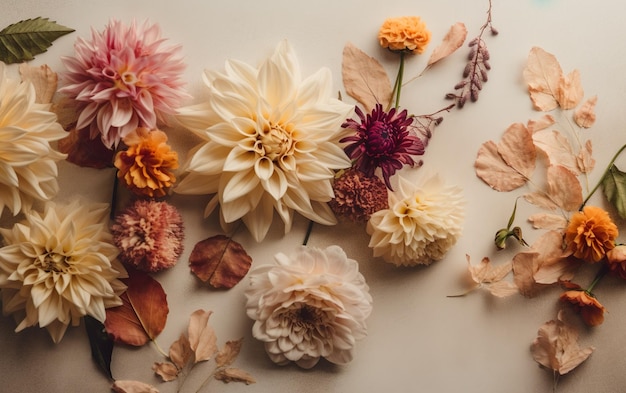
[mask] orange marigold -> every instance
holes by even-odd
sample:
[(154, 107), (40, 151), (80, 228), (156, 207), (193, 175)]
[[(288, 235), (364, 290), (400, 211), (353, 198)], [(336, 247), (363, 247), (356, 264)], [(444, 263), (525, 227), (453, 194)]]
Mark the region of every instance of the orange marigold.
[(604, 306), (594, 297), (587, 292), (582, 290), (569, 290), (562, 294), (559, 299), (564, 302), (572, 304), (575, 308), (577, 312), (579, 312), (584, 322), (589, 326), (596, 326), (602, 324), (604, 320), (604, 313), (606, 310)]
[(414, 54), (423, 53), (431, 38), (431, 32), (427, 30), (426, 25), (419, 17), (413, 16), (406, 17), (390, 18), (384, 22), (379, 31), (378, 37), (380, 44), (383, 48), (387, 48), (393, 51), (406, 51)]
[(570, 220), (569, 224), (565, 231), (565, 241), (568, 248), (572, 251), (574, 256), (589, 262), (598, 262), (605, 256), (607, 252), (615, 247), (615, 240), (618, 235), (618, 228), (612, 221), (608, 213), (604, 210), (600, 208), (592, 206), (587, 206), (580, 212), (575, 213)]
[(127, 187), (134, 193), (141, 196), (154, 197), (160, 197), (165, 196), (168, 189), (175, 183), (176, 179), (172, 170), (178, 168), (178, 155), (167, 143), (167, 137), (165, 133), (159, 130), (149, 130), (145, 128), (140, 128), (123, 139), (128, 148), (117, 153), (114, 164), (118, 169), (118, 178), (124, 181)]

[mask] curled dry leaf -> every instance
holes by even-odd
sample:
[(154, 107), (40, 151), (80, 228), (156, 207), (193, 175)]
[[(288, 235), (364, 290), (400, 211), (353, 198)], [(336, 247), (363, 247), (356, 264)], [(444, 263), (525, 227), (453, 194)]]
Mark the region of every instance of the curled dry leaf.
[(212, 327), (209, 323), (209, 318), (213, 311), (197, 310), (191, 314), (188, 328), (188, 332), (190, 347), (193, 351), (195, 355), (195, 363), (202, 361), (209, 360), (217, 351), (217, 340), (216, 335)]
[(243, 338), (242, 339), (227, 341), (226, 343), (216, 356), (215, 360), (218, 367), (223, 367), (228, 366), (233, 363), (236, 359), (240, 351), (242, 346)]
[(181, 334), (180, 338), (172, 343), (169, 349), (169, 358), (179, 370), (185, 367), (194, 357), (194, 353), (191, 347), (188, 337), (183, 334)]
[(137, 381), (123, 380), (118, 380), (113, 383), (112, 390), (117, 393), (156, 393), (160, 392), (153, 386), (142, 382)]
[(578, 333), (574, 327), (566, 323), (563, 319), (563, 312), (559, 311), (558, 315), (556, 320), (552, 320), (547, 322), (539, 328), (538, 335), (533, 342), (531, 346), (531, 352), (534, 360), (543, 366), (558, 373), (559, 375), (563, 375), (571, 371), (587, 359), (595, 349), (594, 347), (580, 348), (578, 341)]
[(587, 140), (582, 148), (581, 148), (577, 157), (577, 162), (578, 168), (581, 173), (590, 173), (595, 166), (595, 160), (592, 156), (592, 144), (591, 140)]
[(36, 97), (35, 102), (43, 104), (50, 104), (57, 88), (58, 80), (58, 75), (46, 64), (36, 67), (22, 63), (19, 67), (19, 72), (23, 81), (31, 83), (35, 90), (35, 95)]
[(499, 144), (492, 141), (485, 142), (478, 151), (475, 167), (477, 176), (496, 191), (511, 191), (524, 185), (533, 173), (536, 162), (536, 150), (529, 130), (522, 123), (514, 123), (506, 130)]
[(527, 127), (531, 134), (534, 134), (535, 132), (543, 130), (555, 124), (556, 122), (553, 116), (549, 114), (544, 114), (540, 119), (536, 120), (528, 120)]
[(574, 70), (568, 76), (561, 75), (559, 82), (559, 88), (556, 97), (560, 107), (566, 110), (575, 108), (582, 99), (584, 95), (584, 92), (581, 83), (579, 70)]
[(89, 167), (99, 169), (113, 166), (113, 161), (114, 151), (107, 148), (102, 142), (100, 138), (90, 139), (90, 132), (88, 128), (80, 130), (73, 128), (69, 132), (68, 136), (58, 141), (58, 150), (68, 155), (67, 160), (70, 162), (82, 167)]
[(596, 117), (595, 110), (595, 106), (597, 103), (598, 96), (593, 96), (585, 101), (574, 113), (574, 119), (577, 125), (584, 128), (589, 128), (595, 123)]
[(161, 377), (164, 382), (174, 381), (178, 376), (180, 370), (175, 364), (168, 362), (155, 362), (152, 367), (152, 369), (155, 373)]
[(451, 27), (438, 47), (434, 49), (428, 61), (427, 66), (430, 66), (453, 53), (462, 46), (467, 36), (467, 28), (462, 22), (458, 22), (451, 26)]
[(113, 338), (117, 342), (135, 346), (145, 345), (149, 340), (153, 340), (161, 333), (165, 326), (169, 310), (165, 293), (161, 285), (147, 273), (128, 269), (129, 275), (128, 279), (123, 280), (128, 287), (126, 292), (120, 296), (123, 302), (121, 306), (106, 309), (105, 327), (107, 331)]
[(343, 51), (342, 72), (343, 83), (346, 90), (347, 94), (363, 105), (366, 113), (370, 112), (378, 102), (385, 108), (390, 104), (392, 93), (392, 86), (386, 71), (378, 61), (350, 43), (346, 43)]
[(512, 266), (510, 262), (496, 266), (493, 266), (489, 258), (484, 257), (479, 264), (475, 265), (471, 264), (469, 255), (466, 255), (468, 266), (468, 270), (473, 281), (477, 284), (476, 288), (484, 288), (490, 291), (491, 294), (498, 297), (505, 297), (517, 293), (517, 288), (514, 283), (507, 281), (501, 281), (512, 271)]
[(527, 64), (523, 71), (523, 76), (528, 88), (531, 100), (536, 109), (542, 111), (549, 111), (558, 107), (558, 103), (556, 97), (561, 82), (562, 70), (560, 65), (555, 56), (538, 47), (533, 47), (529, 54)]
[(244, 371), (236, 368), (226, 368), (218, 370), (215, 374), (215, 379), (223, 381), (224, 383), (235, 382), (242, 382), (247, 385), (257, 382), (251, 375)]
[(191, 271), (200, 279), (216, 288), (231, 288), (239, 282), (246, 275), (250, 268), (252, 263), (252, 259), (240, 244), (236, 242), (229, 237), (222, 235), (217, 235), (204, 240), (197, 243), (192, 251), (189, 260)]

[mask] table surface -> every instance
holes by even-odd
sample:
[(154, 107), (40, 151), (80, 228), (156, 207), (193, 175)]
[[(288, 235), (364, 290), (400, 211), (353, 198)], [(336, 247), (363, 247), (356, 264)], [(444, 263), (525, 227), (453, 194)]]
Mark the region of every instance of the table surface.
[[(323, 247), (336, 243), (359, 262), (374, 301), (374, 310), (368, 321), (368, 337), (357, 343), (354, 361), (344, 367), (322, 362), (312, 370), (275, 366), (264, 353), (263, 345), (251, 336), (252, 321), (245, 315), (244, 282), (225, 292), (208, 289), (189, 273), (187, 260), (195, 242), (221, 232), (217, 223), (201, 218), (206, 197), (171, 196), (169, 201), (179, 207), (186, 224), (185, 252), (177, 266), (156, 276), (168, 295), (170, 315), (158, 342), (165, 349), (185, 330), (190, 313), (199, 308), (210, 309), (219, 342), (244, 337), (244, 345), (235, 365), (251, 373), (258, 382), (253, 385), (212, 383), (203, 391), (222, 392), (380, 392), (552, 392), (553, 374), (537, 366), (528, 349), (540, 325), (556, 316), (559, 288), (548, 289), (532, 300), (518, 295), (499, 300), (479, 290), (461, 298), (447, 298), (468, 288), (466, 254), (476, 263), (486, 256), (501, 263), (510, 260), (519, 247), (497, 252), (492, 243), (493, 235), (508, 219), (516, 193), (496, 193), (475, 176), (473, 164), (480, 144), (488, 140), (498, 140), (508, 125), (541, 116), (532, 109), (521, 74), (531, 47), (538, 46), (555, 55), (565, 71), (580, 69), (585, 96), (598, 95), (597, 122), (588, 132), (593, 142), (597, 167), (588, 177), (594, 185), (617, 147), (625, 143), (626, 59), (621, 31), (626, 3), (616, 0), (594, 2), (579, 0), (493, 0), (493, 24), (501, 34), (486, 38), (493, 67), (478, 101), (446, 115), (427, 148), (422, 168), (409, 171), (408, 177), (436, 171), (449, 183), (462, 186), (467, 205), (463, 236), (444, 259), (426, 268), (398, 268), (372, 257), (364, 228), (343, 224), (333, 227), (316, 226), (308, 245)], [(376, 58), (393, 74), (397, 64), (377, 45), (376, 34), (385, 17), (419, 14), (433, 33), (431, 51), (454, 22), (466, 23), (469, 38), (477, 35), (486, 18), (488, 0), (388, 1), (232, 1), (3, 0), (0, 26), (41, 15), (77, 30), (59, 40), (30, 64), (46, 64), (61, 72), (60, 56), (72, 55), (75, 38), (88, 36), (91, 27), (101, 30), (110, 18), (158, 21), (170, 42), (181, 43), (188, 67), (185, 74), (191, 103), (198, 102), (204, 93), (201, 74), (205, 68), (221, 70), (229, 57), (257, 65), (284, 38), (293, 45), (305, 76), (325, 66), (331, 69), (336, 89), (341, 90), (342, 47), (349, 41)], [(84, 328), (70, 328), (61, 342), (53, 345), (45, 329), (31, 328), (16, 335), (13, 318), (3, 316), (0, 320), (0, 390), (15, 392), (108, 391), (110, 384), (91, 360)], [(597, 349), (583, 365), (559, 379), (558, 392), (619, 392), (626, 386), (626, 337), (622, 330), (626, 322), (624, 282), (607, 278), (595, 291), (609, 311), (602, 326), (580, 329), (581, 346), (592, 345)], [(430, 113), (446, 105), (444, 97), (460, 79), (468, 47), (464, 47), (405, 88), (402, 103), (416, 113)], [(81, 168), (63, 161), (60, 165), (60, 199), (79, 194), (96, 201), (109, 202), (113, 171)], [(138, 349), (116, 347), (112, 364), (114, 377), (149, 382), (163, 392), (176, 392), (176, 382), (160, 383), (151, 370), (152, 363), (161, 359), (151, 344)], [(270, 262), (276, 252), (289, 252), (301, 243), (308, 223), (300, 216), (287, 236), (276, 225), (266, 240), (258, 244), (246, 233), (237, 236), (257, 265)], [(182, 129), (170, 137), (175, 148), (182, 153), (196, 140)], [(427, 54), (407, 61), (407, 77), (416, 74), (425, 66)], [(522, 202), (517, 213), (521, 223), (535, 209)], [(202, 376), (195, 375), (183, 391), (194, 391)], [(542, 232), (527, 229), (525, 235), (530, 242)], [(16, 64), (8, 69), (17, 76)]]

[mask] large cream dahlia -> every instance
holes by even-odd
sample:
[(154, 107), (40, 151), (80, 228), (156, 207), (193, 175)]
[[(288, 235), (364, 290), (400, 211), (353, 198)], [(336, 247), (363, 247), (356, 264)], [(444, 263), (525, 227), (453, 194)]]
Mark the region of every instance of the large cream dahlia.
[(264, 342), (266, 351), (272, 361), (282, 365), (292, 361), (304, 368), (312, 368), (322, 357), (335, 364), (345, 364), (352, 360), (355, 342), (367, 335), (366, 319), (372, 311), (372, 298), (369, 293), (369, 288), (360, 272), (356, 261), (348, 258), (340, 246), (331, 246), (323, 250), (302, 246), (291, 257), (281, 253), (275, 256), (277, 264), (259, 267), (250, 273), (250, 287), (246, 290), (247, 302), (247, 315), (254, 320), (253, 337)]
[(231, 223), (241, 218), (257, 241), (263, 240), (268, 231), (275, 211), (285, 224), (285, 232), (290, 229), (294, 211), (314, 221), (325, 224), (333, 224), (337, 221), (326, 203), (333, 198), (332, 181), (335, 170), (350, 167), (350, 161), (338, 144), (343, 132), (340, 126), (351, 113), (353, 107), (333, 98), (331, 72), (325, 68), (301, 81), (299, 65), (289, 44), (283, 40), (274, 53), (257, 68), (238, 61), (227, 61), (224, 73), (206, 71), (205, 80), (210, 92), (207, 102), (179, 110), (179, 120), (204, 141), (192, 151), (184, 169), (188, 173), (174, 190), (183, 194), (215, 194), (204, 211), (207, 217), (219, 203), (223, 223)]
[(6, 76), (4, 63), (0, 62), (0, 214), (7, 208), (15, 215), (31, 208), (34, 201), (51, 199), (58, 191), (57, 177), (58, 173), (57, 162), (67, 157), (51, 147), (50, 143), (64, 138), (68, 135), (57, 121), (56, 115), (49, 111), (49, 105), (35, 103), (35, 90), (31, 83), (21, 82)]
[(126, 271), (117, 259), (118, 249), (112, 242), (112, 237), (108, 230), (108, 204), (93, 204), (76, 201), (65, 205), (58, 205), (51, 202), (46, 203), (43, 215), (33, 210), (27, 214), (23, 222), (14, 225), (12, 229), (0, 229), (5, 244), (0, 250), (0, 290), (4, 315), (14, 314), (19, 322), (16, 332), (35, 325), (47, 328), (54, 342), (60, 342), (69, 324), (78, 325), (81, 317), (89, 315), (102, 322), (106, 319), (105, 308), (122, 305), (119, 295), (127, 288), (118, 278), (126, 277)]
[(446, 252), (454, 245), (461, 234), (464, 217), (464, 204), (460, 188), (447, 185), (437, 176), (430, 176), (416, 185), (401, 177), (399, 179), (399, 191), (389, 193), (389, 208), (374, 213), (368, 222), (367, 231), (371, 236), (369, 245), (373, 250), (374, 256), (378, 257), (382, 256), (385, 261), (398, 265), (406, 265), (429, 264), (435, 261), (442, 259)]

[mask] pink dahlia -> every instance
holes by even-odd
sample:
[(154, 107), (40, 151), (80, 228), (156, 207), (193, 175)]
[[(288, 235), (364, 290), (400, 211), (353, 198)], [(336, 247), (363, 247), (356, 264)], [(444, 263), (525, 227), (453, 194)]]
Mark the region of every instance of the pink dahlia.
[(142, 271), (155, 272), (174, 266), (183, 252), (184, 228), (181, 215), (175, 207), (163, 201), (147, 200), (136, 200), (131, 206), (117, 216), (111, 230), (115, 244), (120, 250), (119, 259), (125, 264)]
[(392, 190), (389, 178), (405, 165), (415, 166), (416, 162), (411, 156), (416, 155), (422, 155), (425, 150), (422, 140), (412, 133), (410, 129), (413, 119), (407, 116), (407, 109), (399, 112), (394, 107), (388, 112), (384, 111), (381, 104), (377, 104), (370, 114), (365, 116), (358, 106), (354, 109), (360, 119), (360, 123), (353, 119), (349, 119), (341, 126), (356, 131), (354, 135), (342, 138), (339, 142), (348, 144), (344, 149), (346, 153), (354, 162), (354, 166), (369, 177), (373, 176), (377, 168), (381, 169), (383, 178), (387, 187)]
[(101, 137), (103, 143), (109, 148), (118, 145), (121, 139), (138, 127), (153, 129), (157, 128), (157, 121), (164, 121), (164, 114), (173, 114), (183, 98), (188, 97), (182, 90), (183, 82), (181, 78), (185, 66), (180, 55), (181, 46), (164, 46), (160, 28), (157, 24), (149, 25), (147, 21), (142, 25), (133, 24), (126, 26), (117, 20), (111, 20), (103, 32), (92, 31), (91, 41), (79, 38), (75, 44), (75, 57), (65, 57), (61, 59), (68, 70), (62, 76), (65, 86), (59, 90), (67, 94), (79, 103), (78, 129), (89, 128), (91, 138)]

